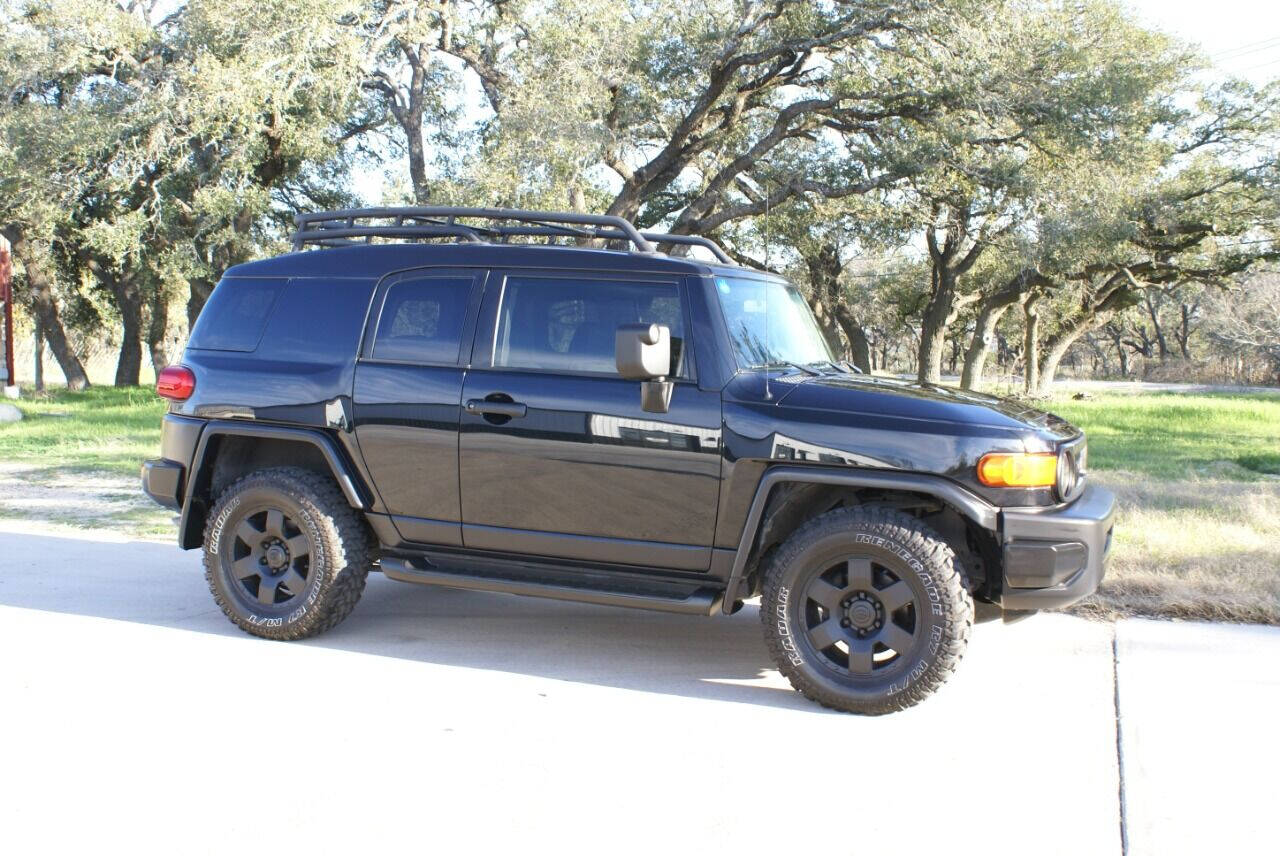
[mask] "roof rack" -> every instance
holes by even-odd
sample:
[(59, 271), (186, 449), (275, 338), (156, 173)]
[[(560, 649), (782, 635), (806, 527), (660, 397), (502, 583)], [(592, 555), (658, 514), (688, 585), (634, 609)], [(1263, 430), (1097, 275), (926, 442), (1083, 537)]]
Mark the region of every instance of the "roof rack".
[[(570, 237), (626, 241), (642, 253), (656, 253), (654, 242), (705, 247), (723, 264), (735, 264), (718, 244), (704, 237), (637, 230), (631, 222), (619, 216), (568, 212), (552, 212), (517, 209), (446, 206), (413, 206), (348, 209), (302, 214), (295, 217), (298, 230), (292, 237), (294, 251), (300, 251), (308, 244), (329, 247), (369, 243), (376, 237), (413, 239), (434, 238), (452, 238), (471, 243), (505, 242), (511, 237)], [(490, 221), (487, 225), (458, 223), (459, 218)], [(498, 225), (491, 221), (513, 221), (518, 225)], [(372, 220), (393, 221), (389, 224), (365, 222)]]

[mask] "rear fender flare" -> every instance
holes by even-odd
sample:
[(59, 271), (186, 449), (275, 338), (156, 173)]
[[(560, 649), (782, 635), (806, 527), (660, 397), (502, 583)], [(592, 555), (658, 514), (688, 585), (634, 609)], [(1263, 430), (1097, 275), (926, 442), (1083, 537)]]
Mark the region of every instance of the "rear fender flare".
[(203, 540), (204, 515), (208, 512), (207, 503), (199, 501), (200, 492), (209, 488), (214, 463), (207, 454), (211, 440), (227, 436), (283, 440), (310, 444), (318, 450), (325, 461), (333, 478), (351, 507), (362, 510), (370, 508), (371, 498), (355, 470), (332, 438), (322, 431), (282, 426), (244, 424), (216, 421), (209, 423), (202, 432), (192, 459), (191, 474), (187, 481), (179, 526), (179, 544), (184, 550), (200, 546)]

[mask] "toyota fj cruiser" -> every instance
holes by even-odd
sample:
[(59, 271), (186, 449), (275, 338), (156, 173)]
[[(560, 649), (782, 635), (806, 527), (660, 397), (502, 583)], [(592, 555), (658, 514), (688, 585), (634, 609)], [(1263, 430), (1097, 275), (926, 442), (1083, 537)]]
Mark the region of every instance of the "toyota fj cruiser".
[[(731, 614), (756, 595), (765, 638), (780, 671), (806, 696), (832, 708), (867, 713), (896, 711), (921, 701), (947, 679), (965, 649), (975, 614), (1007, 615), (1072, 604), (1099, 585), (1112, 535), (1114, 497), (1085, 478), (1085, 436), (1056, 416), (984, 395), (863, 375), (831, 354), (800, 292), (777, 276), (739, 266), (707, 239), (639, 232), (628, 220), (601, 215), (437, 207), (353, 210), (300, 215), (292, 253), (228, 269), (194, 326), (182, 363), (162, 371), (156, 389), (171, 402), (163, 423), (161, 457), (142, 465), (145, 493), (180, 512), (181, 548), (203, 547), (207, 581), (221, 610), (244, 631), (271, 639), (300, 639), (328, 630), (352, 612), (372, 568), (395, 580), (703, 615)], [(700, 245), (715, 261), (658, 252), (655, 246)]]

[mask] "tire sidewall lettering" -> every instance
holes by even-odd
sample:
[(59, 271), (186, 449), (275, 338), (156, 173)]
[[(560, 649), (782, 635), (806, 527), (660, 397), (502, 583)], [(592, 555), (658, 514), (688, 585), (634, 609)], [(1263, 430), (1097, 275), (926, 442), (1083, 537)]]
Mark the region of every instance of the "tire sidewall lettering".
[(792, 665), (798, 666), (803, 664), (804, 658), (797, 646), (790, 625), (790, 618), (788, 613), (790, 592), (787, 587), (780, 587), (778, 591), (778, 602), (775, 608), (776, 612), (776, 625), (780, 643), (785, 655)]

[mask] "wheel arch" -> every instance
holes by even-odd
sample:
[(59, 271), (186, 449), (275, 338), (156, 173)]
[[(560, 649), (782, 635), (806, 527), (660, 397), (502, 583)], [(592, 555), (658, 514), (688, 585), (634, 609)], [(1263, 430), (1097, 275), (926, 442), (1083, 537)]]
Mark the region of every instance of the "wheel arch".
[(279, 426), (211, 422), (203, 429), (193, 457), (179, 524), (179, 546), (186, 550), (201, 546), (207, 516), (221, 490), (242, 476), (259, 469), (275, 466), (291, 466), (315, 472), (333, 479), (351, 507), (362, 510), (369, 508), (371, 498), (357, 471), (337, 443), (323, 431)]
[(736, 601), (750, 594), (750, 572), (764, 555), (781, 543), (805, 521), (840, 505), (883, 504), (905, 509), (930, 508), (950, 531), (941, 533), (950, 538), (962, 531), (991, 537), (998, 527), (998, 509), (944, 478), (915, 473), (785, 466), (777, 466), (766, 471), (758, 484), (747, 514), (726, 587), (723, 611), (730, 613)]

